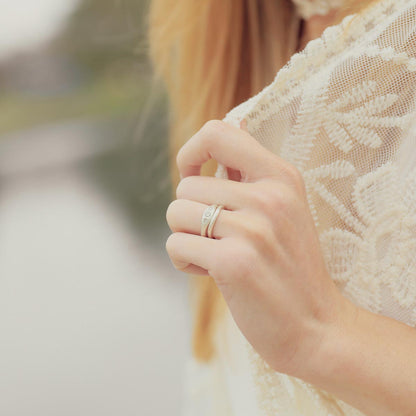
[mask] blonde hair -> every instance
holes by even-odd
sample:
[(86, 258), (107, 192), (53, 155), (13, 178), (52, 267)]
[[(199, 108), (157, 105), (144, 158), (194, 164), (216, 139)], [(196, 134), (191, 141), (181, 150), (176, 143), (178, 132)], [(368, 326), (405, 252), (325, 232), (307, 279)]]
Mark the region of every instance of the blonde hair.
[[(150, 56), (153, 63), (155, 78), (164, 80), (170, 101), (170, 146), (172, 191), (176, 190), (179, 178), (175, 162), (177, 152), (190, 137), (209, 119), (222, 119), (229, 110), (254, 95), (272, 81), (277, 71), (285, 64), (296, 47), (298, 21), (291, 0), (207, 0), (203, 2), (192, 0), (152, 0), (149, 13), (149, 32)], [(190, 276), (193, 316), (192, 352), (198, 361), (209, 361), (215, 354), (213, 339), (216, 325), (226, 306), (225, 301), (211, 276)], [(351, 0), (349, 5), (339, 13), (339, 18), (363, 8), (378, 0)], [(213, 176), (217, 166), (213, 160), (203, 166), (202, 174)]]

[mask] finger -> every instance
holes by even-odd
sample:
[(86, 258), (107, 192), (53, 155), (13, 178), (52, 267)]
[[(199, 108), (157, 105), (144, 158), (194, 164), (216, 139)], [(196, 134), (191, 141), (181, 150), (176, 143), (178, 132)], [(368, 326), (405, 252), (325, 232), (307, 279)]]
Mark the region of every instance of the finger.
[[(231, 168), (227, 168), (227, 178), (230, 180), (238, 182), (241, 182), (242, 178), (241, 173), (239, 170), (236, 170)], [(247, 122), (244, 118), (240, 123), (240, 129), (244, 130), (244, 131), (248, 132), (247, 126)]]
[(237, 182), (241, 182), (242, 178), (240, 171), (234, 169), (228, 168), (227, 169), (227, 175), (228, 179)]
[[(238, 182), (241, 182), (242, 178), (241, 173), (239, 170), (236, 170), (231, 168), (227, 168), (227, 178), (230, 180)], [(244, 130), (244, 131), (248, 132), (247, 125), (247, 123), (245, 119), (243, 119), (240, 123), (240, 129)]]
[(226, 209), (236, 211), (250, 205), (250, 199), (252, 199), (251, 188), (252, 184), (242, 183), (220, 178), (205, 176), (189, 176), (180, 181), (176, 189), (176, 197), (179, 199), (186, 199), (200, 202), (209, 205), (214, 204), (223, 205)]
[(193, 265), (189, 265), (182, 270), (181, 271), (185, 273), (194, 275), (205, 276), (209, 275), (208, 271), (197, 266)]
[[(166, 213), (166, 218), (169, 226), (172, 232), (183, 232), (201, 236), (201, 220), (204, 212), (208, 205), (190, 200), (178, 199), (171, 202)], [(237, 225), (232, 211), (222, 209), (216, 220), (211, 234), (217, 239), (218, 239), (237, 234)]]
[(275, 176), (279, 174), (279, 171), (284, 171), (285, 161), (266, 149), (254, 138), (245, 131), (218, 120), (212, 120), (204, 125), (179, 151), (177, 157), (177, 163), (181, 176), (184, 178), (188, 176), (200, 175), (201, 166), (210, 159), (214, 159), (219, 163), (229, 168), (237, 170), (241, 173), (242, 181), (247, 182), (253, 182), (264, 177)]
[[(241, 172), (237, 170), (231, 168), (227, 168), (227, 175), (228, 179), (233, 181), (240, 182), (241, 182), (242, 179)], [(244, 131), (248, 132), (247, 126), (247, 122), (244, 118), (240, 123), (240, 129), (244, 130)]]
[[(238, 170), (227, 167), (227, 178), (232, 181), (241, 182), (242, 178), (241, 172)], [(247, 123), (245, 119), (243, 119), (240, 123), (240, 129), (244, 130), (244, 131), (248, 132), (247, 125)]]
[(205, 270), (209, 274), (215, 264), (216, 259), (220, 257), (221, 251), (223, 246), (220, 240), (217, 240), (180, 232), (175, 232), (169, 236), (166, 242), (166, 249), (171, 261), (175, 268), (181, 271), (187, 270), (189, 266), (193, 265)]

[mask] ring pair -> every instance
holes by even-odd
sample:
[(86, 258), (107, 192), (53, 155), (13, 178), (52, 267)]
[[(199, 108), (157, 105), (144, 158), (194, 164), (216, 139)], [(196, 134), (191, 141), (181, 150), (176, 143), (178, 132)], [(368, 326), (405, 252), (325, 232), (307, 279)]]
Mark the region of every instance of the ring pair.
[(221, 211), (225, 206), (214, 204), (207, 207), (204, 212), (202, 216), (201, 223), (201, 236), (211, 238), (216, 238), (213, 235), (213, 229), (216, 222)]

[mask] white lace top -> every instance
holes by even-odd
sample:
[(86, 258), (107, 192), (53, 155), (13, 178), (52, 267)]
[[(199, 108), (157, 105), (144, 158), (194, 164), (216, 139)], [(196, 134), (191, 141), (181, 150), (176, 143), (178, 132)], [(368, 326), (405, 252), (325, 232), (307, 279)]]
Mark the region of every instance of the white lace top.
[[(238, 127), (242, 117), (247, 119), (249, 132), (264, 146), (295, 165), (302, 173), (328, 269), (342, 294), (364, 308), (416, 327), (416, 0), (382, 0), (360, 15), (346, 17), (341, 24), (326, 29), (321, 38), (311, 41), (302, 52), (294, 54), (287, 65), (278, 72), (273, 82), (256, 95), (229, 112), (224, 120)], [(275, 416), (350, 416), (363, 414), (345, 403), (301, 380), (273, 371), (250, 346), (241, 333), (228, 312), (217, 334), (218, 357), (209, 365), (199, 364), (190, 359), (187, 370), (188, 382), (185, 392), (186, 405), (185, 416)], [(226, 177), (226, 170), (220, 165), (215, 176)]]

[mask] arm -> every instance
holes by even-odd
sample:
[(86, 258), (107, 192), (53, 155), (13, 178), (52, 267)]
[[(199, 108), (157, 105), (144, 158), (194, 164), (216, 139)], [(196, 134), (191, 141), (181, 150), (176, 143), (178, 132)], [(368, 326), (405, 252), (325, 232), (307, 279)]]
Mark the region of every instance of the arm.
[(311, 363), (306, 373), (301, 375), (304, 380), (313, 384), (334, 395), (345, 402), (350, 404), (369, 416), (416, 416), (416, 329), (396, 320), (356, 307), (356, 312), (353, 319), (328, 331), (319, 351)]
[[(371, 416), (416, 416), (416, 331), (402, 323), (367, 311), (358, 307), (343, 296), (329, 274), (322, 254), (318, 235), (309, 207), (302, 175), (292, 165), (265, 149), (247, 132), (219, 121), (210, 121), (185, 144), (177, 155), (177, 162), (182, 179), (176, 191), (178, 199), (170, 204), (167, 211), (167, 222), (173, 232), (166, 242), (166, 248), (174, 266), (183, 272), (212, 276), (221, 291), (237, 325), (250, 344), (274, 370), (300, 378), (325, 390)], [(225, 205), (215, 225), (213, 239), (201, 236), (201, 218), (207, 207), (213, 204)], [(201, 165), (212, 158), (234, 172), (237, 181), (200, 176)]]

